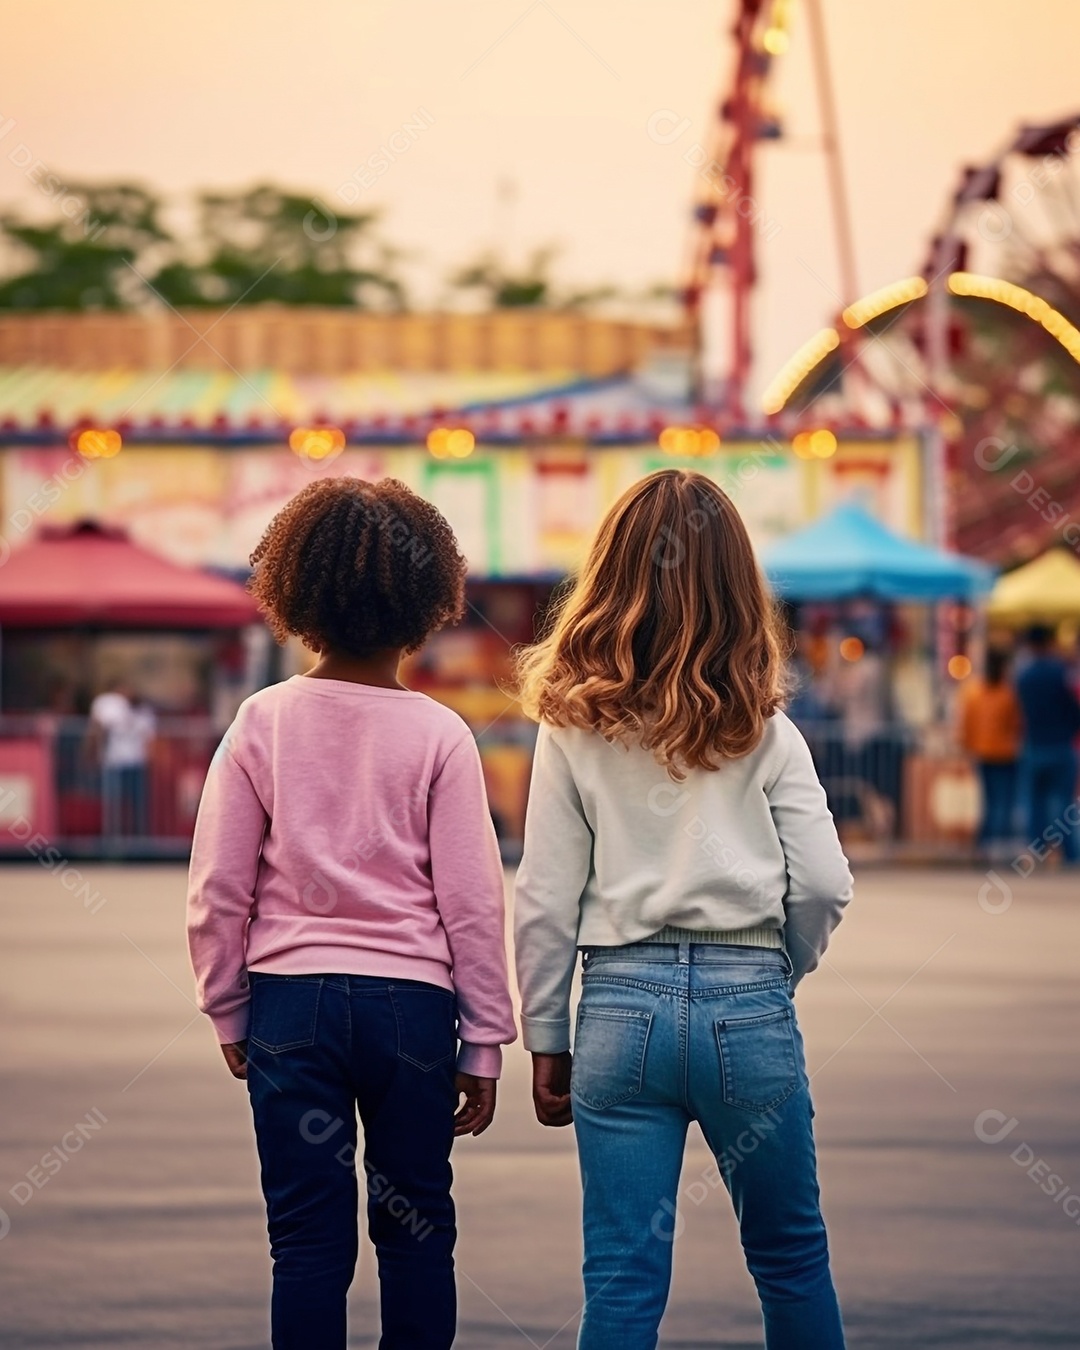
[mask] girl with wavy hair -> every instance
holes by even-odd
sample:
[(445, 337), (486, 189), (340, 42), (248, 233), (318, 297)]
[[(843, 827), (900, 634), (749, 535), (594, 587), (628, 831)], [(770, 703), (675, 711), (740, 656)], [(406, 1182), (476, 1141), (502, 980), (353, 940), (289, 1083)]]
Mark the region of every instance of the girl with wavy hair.
[[(844, 1340), (819, 1202), (808, 1080), (792, 996), (796, 983), (816, 967), (851, 895), (851, 876), (806, 744), (783, 710), (782, 650), (776, 616), (741, 517), (725, 492), (700, 473), (664, 469), (633, 485), (607, 513), (581, 573), (563, 598), (547, 636), (519, 656), (522, 704), (540, 723), (515, 906), (516, 949), (525, 1047), (532, 1052), (534, 1109), (544, 1126), (575, 1125), (584, 1189), (584, 1309), (579, 1350), (654, 1350), (669, 1288), (674, 1240), (680, 1231), (679, 1180), (688, 1126), (698, 1121), (738, 1215), (744, 1252), (761, 1301), (768, 1350), (842, 1350)], [(570, 988), (579, 949), (583, 954), (582, 992), (571, 1059)]]

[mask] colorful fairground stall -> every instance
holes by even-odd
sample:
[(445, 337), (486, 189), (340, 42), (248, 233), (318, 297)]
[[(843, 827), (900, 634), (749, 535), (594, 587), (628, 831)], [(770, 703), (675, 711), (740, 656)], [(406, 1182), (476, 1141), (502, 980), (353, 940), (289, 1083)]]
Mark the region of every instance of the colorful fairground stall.
[[(0, 502), (12, 560), (46, 529), (92, 519), (174, 565), (241, 583), (247, 575), (247, 558), (269, 518), (314, 475), (395, 476), (433, 500), (452, 522), (470, 563), (469, 612), (462, 626), (439, 635), (413, 661), (409, 681), (460, 711), (477, 734), (486, 767), (493, 812), (508, 857), (519, 848), (534, 731), (508, 692), (512, 648), (529, 639), (554, 585), (578, 564), (602, 512), (632, 481), (657, 468), (681, 465), (712, 475), (736, 500), (759, 547), (781, 539), (856, 494), (875, 517), (905, 536), (920, 537), (928, 515), (922, 449), (917, 432), (897, 428), (886, 434), (819, 427), (798, 434), (779, 417), (762, 430), (718, 429), (686, 401), (680, 354), (655, 335), (651, 350), (630, 332), (580, 334), (582, 319), (563, 317), (563, 339), (551, 325), (526, 338), (529, 318), (515, 316), (521, 330), (501, 357), (497, 347), (441, 351), (437, 369), (387, 369), (381, 356), (345, 373), (343, 346), (314, 373), (291, 347), (289, 367), (232, 368), (223, 358), (196, 369), (182, 363), (159, 374), (136, 367), (97, 370), (87, 349), (68, 346), (64, 369), (38, 362), (0, 369)], [(230, 665), (257, 679), (276, 678), (305, 666), (305, 652), (285, 650), (275, 670), (188, 630), (177, 639), (201, 670)], [(48, 711), (49, 686), (37, 677), (21, 684), (19, 713)], [(267, 350), (253, 341), (236, 351), (252, 360)], [(43, 340), (21, 355), (44, 355), (49, 343)], [(126, 352), (127, 361), (150, 361), (145, 350)], [(188, 715), (175, 701), (169, 714)]]
[[(972, 668), (969, 631), (993, 580), (993, 569), (980, 561), (918, 541), (889, 529), (857, 498), (845, 500), (812, 523), (765, 548), (762, 560), (775, 593), (789, 605), (800, 640), (796, 671), (800, 685), (789, 709), (808, 740), (834, 816), (851, 851), (861, 843), (889, 841), (914, 848), (966, 843), (979, 816), (971, 764), (953, 743), (950, 707), (957, 684)], [(926, 661), (925, 653), (944, 640), (949, 645), (937, 661)]]
[(36, 839), (68, 853), (176, 853), (187, 849), (202, 781), (222, 723), (258, 678), (257, 662), (269, 646), (250, 597), (236, 581), (175, 563), (131, 541), (121, 529), (83, 520), (69, 525), (46, 525), (20, 547), (12, 548), (0, 572), (0, 817), (0, 850), (18, 855)]

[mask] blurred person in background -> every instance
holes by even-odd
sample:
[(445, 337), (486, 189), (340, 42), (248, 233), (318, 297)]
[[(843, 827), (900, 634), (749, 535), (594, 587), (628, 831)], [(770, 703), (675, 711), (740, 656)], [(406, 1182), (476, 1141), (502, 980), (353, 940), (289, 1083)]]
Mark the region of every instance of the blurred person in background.
[(1015, 837), (1016, 780), (1022, 728), (1021, 706), (1015, 690), (1008, 677), (1009, 654), (992, 648), (987, 652), (983, 678), (970, 681), (964, 686), (960, 708), (959, 741), (976, 763), (981, 783), (983, 802), (981, 821), (976, 840), (979, 849), (991, 853)]
[(1075, 864), (1080, 858), (1080, 848), (1075, 825), (1068, 818), (1067, 809), (1075, 799), (1078, 763), (1074, 741), (1080, 731), (1080, 703), (1073, 688), (1067, 664), (1056, 650), (1054, 630), (1038, 625), (1029, 631), (1027, 642), (1031, 658), (1017, 679), (1017, 690), (1023, 718), (1021, 761), (1022, 789), (1028, 816), (1029, 844), (1060, 845), (1066, 863)]
[(829, 778), (843, 780), (847, 802), (841, 807), (841, 818), (855, 816), (872, 835), (889, 837), (899, 833), (902, 793), (904, 742), (895, 718), (890, 669), (885, 650), (886, 640), (873, 624), (862, 623), (857, 636), (852, 635), (839, 642), (839, 660), (827, 680), (827, 698), (840, 720), (840, 737), (836, 753), (837, 763), (830, 766)]
[(149, 766), (150, 748), (157, 731), (156, 715), (150, 705), (140, 697), (126, 679), (115, 682), (93, 700), (90, 708), (91, 732), (94, 744), (100, 749), (103, 833), (107, 836), (146, 835), (149, 824)]

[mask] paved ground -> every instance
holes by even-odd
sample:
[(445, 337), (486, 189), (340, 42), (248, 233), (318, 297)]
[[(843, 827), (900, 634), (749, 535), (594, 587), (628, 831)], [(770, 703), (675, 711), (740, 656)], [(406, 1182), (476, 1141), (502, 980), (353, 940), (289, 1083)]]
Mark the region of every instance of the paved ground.
[[(1045, 873), (1015, 884), (1011, 905), (978, 901), (981, 878), (972, 873), (864, 871), (857, 899), (824, 968), (798, 995), (814, 1078), (824, 1195), (852, 1349), (1080, 1346), (1080, 1223), (1061, 1187), (1080, 1189), (1080, 1012), (1076, 976), (1080, 943), (1080, 895), (1075, 881)], [(225, 1074), (207, 1028), (194, 1012), (182, 933), (183, 872), (173, 866), (81, 869), (103, 904), (86, 907), (72, 877), (28, 864), (0, 869), (0, 1075), (0, 1233), (0, 1346), (201, 1347), (224, 1350), (264, 1346), (268, 1267), (244, 1091)], [(487, 1136), (457, 1149), (462, 1318), (459, 1344), (466, 1350), (569, 1350), (579, 1308), (576, 1174), (570, 1132), (543, 1132), (532, 1120), (525, 1090), (525, 1056), (511, 1052), (500, 1117)], [(760, 1346), (757, 1313), (724, 1194), (694, 1183), (709, 1161), (699, 1138), (688, 1156), (684, 1181), (686, 1229), (676, 1248), (677, 1277), (662, 1344), (666, 1349)], [(365, 1257), (354, 1300), (354, 1346), (374, 1346), (371, 1262)], [(976, 1127), (987, 1137), (1015, 1121), (1002, 1142), (981, 1142)]]

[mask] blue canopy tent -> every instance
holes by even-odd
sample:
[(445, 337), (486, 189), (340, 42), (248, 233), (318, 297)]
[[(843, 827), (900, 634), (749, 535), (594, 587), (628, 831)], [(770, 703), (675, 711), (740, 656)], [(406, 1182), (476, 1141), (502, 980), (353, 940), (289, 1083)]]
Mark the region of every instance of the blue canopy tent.
[(809, 526), (765, 549), (761, 560), (775, 592), (783, 599), (794, 602), (832, 601), (865, 597), (886, 601), (927, 601), (972, 598), (991, 589), (995, 570), (981, 562), (895, 535), (857, 502), (845, 502)]

